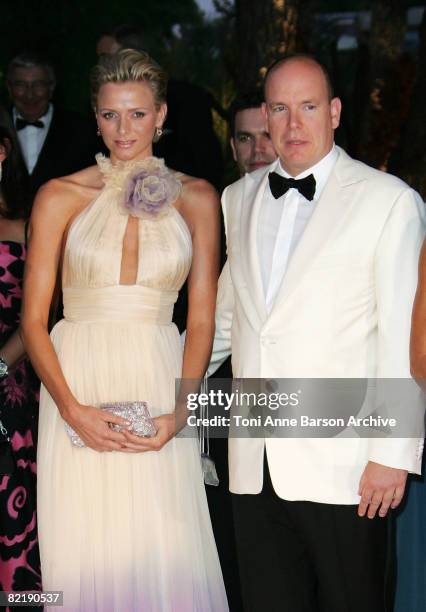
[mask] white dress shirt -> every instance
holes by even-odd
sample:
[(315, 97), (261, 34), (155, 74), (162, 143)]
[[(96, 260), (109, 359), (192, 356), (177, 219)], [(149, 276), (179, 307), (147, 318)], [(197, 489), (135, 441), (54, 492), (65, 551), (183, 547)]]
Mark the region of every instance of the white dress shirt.
[[(37, 162), (40, 153), (45, 141), (52, 120), (53, 112), (53, 107), (50, 103), (47, 112), (39, 120), (44, 124), (42, 128), (31, 126), (27, 126), (17, 132), (18, 138), (25, 163), (30, 174), (32, 173)], [(13, 117), (14, 125), (16, 125), (16, 118), (23, 118), (17, 110), (13, 107)]]
[(294, 188), (289, 189), (282, 197), (275, 199), (271, 192), (268, 183), (265, 189), (259, 216), (257, 235), (257, 246), (267, 311), (270, 312), (286, 271), (289, 260), (297, 245), (321, 195), (338, 156), (338, 152), (334, 144), (329, 153), (316, 164), (295, 177), (291, 177), (282, 167), (279, 161), (275, 172), (287, 178), (303, 179), (313, 173), (316, 183), (315, 198), (310, 202)]

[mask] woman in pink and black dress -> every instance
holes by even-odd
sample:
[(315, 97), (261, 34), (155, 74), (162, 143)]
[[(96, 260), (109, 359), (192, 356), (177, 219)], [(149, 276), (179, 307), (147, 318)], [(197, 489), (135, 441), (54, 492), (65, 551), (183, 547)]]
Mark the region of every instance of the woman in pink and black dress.
[(37, 384), (24, 358), (24, 350), (18, 331), (20, 318), (22, 283), (26, 255), (25, 220), (28, 215), (19, 150), (5, 112), (0, 109), (0, 156), (1, 170), (0, 193), (0, 446), (2, 450), (0, 461), (0, 591), (39, 590), (41, 585), (36, 516), (36, 464), (35, 437), (38, 402)]

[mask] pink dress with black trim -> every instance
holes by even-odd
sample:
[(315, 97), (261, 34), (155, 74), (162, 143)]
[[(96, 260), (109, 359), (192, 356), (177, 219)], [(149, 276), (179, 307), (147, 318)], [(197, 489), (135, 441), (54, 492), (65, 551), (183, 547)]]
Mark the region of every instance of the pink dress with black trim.
[[(26, 361), (21, 361), (18, 365), (10, 369), (9, 375), (0, 381), (0, 419), (6, 428), (10, 437), (16, 469), (13, 475), (0, 475), (0, 591), (41, 590), (41, 584), (36, 515), (36, 461), (35, 434), (37, 426), (38, 397), (37, 382)], [(26, 255), (26, 245), (13, 241), (0, 241), (0, 348), (19, 325), (22, 293), (22, 281)]]

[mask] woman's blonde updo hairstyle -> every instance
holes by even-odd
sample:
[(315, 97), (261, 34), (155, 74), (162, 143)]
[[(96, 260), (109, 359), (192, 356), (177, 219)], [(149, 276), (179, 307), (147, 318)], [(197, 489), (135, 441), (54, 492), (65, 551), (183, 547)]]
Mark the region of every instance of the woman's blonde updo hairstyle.
[(91, 98), (93, 109), (97, 110), (97, 98), (101, 86), (107, 83), (143, 82), (148, 84), (152, 91), (154, 98), (157, 107), (166, 102), (167, 82), (167, 73), (145, 52), (132, 49), (122, 49), (113, 54), (106, 54), (101, 56), (96, 66), (92, 69), (91, 76)]

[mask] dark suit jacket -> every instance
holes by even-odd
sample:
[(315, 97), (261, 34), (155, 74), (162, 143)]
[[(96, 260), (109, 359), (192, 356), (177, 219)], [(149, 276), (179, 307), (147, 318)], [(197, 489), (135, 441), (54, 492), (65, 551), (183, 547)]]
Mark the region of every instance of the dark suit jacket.
[(33, 171), (29, 177), (29, 189), (31, 201), (33, 199), (39, 187), (50, 179), (70, 174), (95, 163), (94, 156), (100, 148), (100, 143), (89, 121), (72, 112), (62, 110), (54, 107), (52, 120), (44, 143)]

